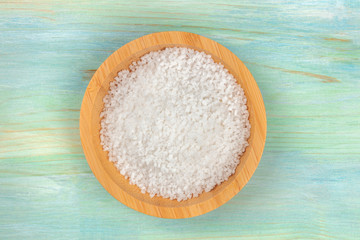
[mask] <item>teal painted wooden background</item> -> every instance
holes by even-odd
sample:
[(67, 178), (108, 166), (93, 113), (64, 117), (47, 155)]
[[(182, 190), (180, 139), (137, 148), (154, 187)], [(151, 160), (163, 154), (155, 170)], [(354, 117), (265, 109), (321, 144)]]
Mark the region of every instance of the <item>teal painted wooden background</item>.
[[(360, 239), (360, 4), (358, 0), (344, 1), (319, 0), (291, 1), (276, 0), (266, 1), (171, 1), (87, 1), (40, 0), (32, 1), (0, 2), (0, 239), (70, 239), (74, 238), (93, 239), (234, 239), (243, 237), (250, 239)], [(258, 169), (246, 187), (228, 203), (214, 211), (196, 218), (179, 220), (158, 219), (137, 212), (124, 206), (109, 195), (96, 180), (86, 163), (80, 142), (78, 125), (79, 111), (85, 89), (94, 71), (114, 51), (129, 41), (149, 33), (168, 30), (190, 31), (211, 38), (226, 46), (243, 60), (253, 74), (262, 92), (267, 112), (268, 132), (265, 150)]]

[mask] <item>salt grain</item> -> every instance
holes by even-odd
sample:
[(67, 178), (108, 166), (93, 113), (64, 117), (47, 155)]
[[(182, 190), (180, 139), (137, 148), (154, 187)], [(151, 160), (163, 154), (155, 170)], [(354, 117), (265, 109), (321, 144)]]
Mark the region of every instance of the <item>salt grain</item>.
[(146, 54), (137, 62), (132, 63), (128, 70), (120, 71), (114, 81), (110, 82), (110, 90), (104, 98), (104, 108), (101, 114), (101, 125), (100, 136), (103, 150), (108, 152), (109, 159), (130, 182), (137, 185), (143, 193), (148, 192), (152, 198), (155, 195), (180, 201), (196, 197), (204, 191), (208, 192), (224, 181), (235, 172), (240, 157), (248, 145), (247, 140), (250, 134), (249, 114), (246, 105), (246, 98), (240, 86), (224, 66), (214, 62), (210, 55), (187, 48), (165, 48), (167, 49)]

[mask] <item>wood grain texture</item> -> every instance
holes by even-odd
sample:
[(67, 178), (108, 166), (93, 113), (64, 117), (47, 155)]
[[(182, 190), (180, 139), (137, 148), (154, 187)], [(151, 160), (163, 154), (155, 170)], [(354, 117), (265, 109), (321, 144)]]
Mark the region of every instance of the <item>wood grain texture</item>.
[[(360, 7), (358, 0), (315, 0), (293, 1), (278, 0), (238, 1), (228, 0), (142, 1), (80, 1), (56, 0), (14, 1), (0, 1), (0, 239), (46, 239), (50, 238), (89, 239), (359, 239), (360, 233), (360, 100)], [(260, 88), (266, 108), (268, 129), (265, 149), (260, 164), (248, 184), (231, 200), (217, 209), (204, 215), (188, 219), (161, 219), (141, 214), (123, 205), (106, 192), (93, 175), (83, 154), (78, 127), (81, 102), (93, 69), (97, 69), (103, 61), (121, 46), (132, 40), (150, 33), (175, 30), (193, 32), (215, 40), (236, 54), (248, 67)], [(330, 82), (310, 75), (299, 74), (295, 71), (326, 76), (339, 80)]]
[[(252, 75), (243, 63), (230, 51), (223, 46), (212, 40), (193, 33), (174, 31), (153, 33), (134, 40), (118, 49), (108, 58), (104, 61), (91, 79), (84, 96), (80, 113), (80, 135), (85, 155), (91, 169), (99, 181), (110, 194), (127, 206), (149, 215), (164, 218), (187, 218), (204, 214), (217, 208), (232, 198), (244, 187), (251, 177), (259, 163), (264, 148), (266, 136), (266, 115), (263, 100), (259, 89)], [(138, 187), (129, 183), (108, 159), (107, 153), (103, 151), (100, 142), (100, 114), (104, 107), (103, 99), (109, 89), (110, 82), (113, 81), (119, 71), (127, 69), (134, 62), (138, 61), (140, 57), (152, 51), (158, 51), (167, 47), (187, 47), (210, 54), (216, 62), (222, 63), (237, 80), (244, 90), (247, 100), (247, 104), (250, 115), (249, 119), (251, 126), (249, 145), (241, 158), (235, 173), (226, 181), (209, 192), (204, 192), (198, 197), (180, 202), (159, 197), (152, 198), (147, 194), (142, 194)]]

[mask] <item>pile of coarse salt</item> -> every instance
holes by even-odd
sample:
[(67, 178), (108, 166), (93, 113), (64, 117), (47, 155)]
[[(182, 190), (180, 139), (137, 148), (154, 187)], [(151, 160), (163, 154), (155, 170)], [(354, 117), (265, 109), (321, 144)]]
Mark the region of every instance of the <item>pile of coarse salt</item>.
[(114, 81), (110, 82), (110, 90), (103, 100), (105, 105), (101, 117), (101, 129), (100, 134), (103, 150), (108, 152), (109, 160), (114, 163), (122, 175), (129, 179), (129, 183), (138, 185), (142, 193), (148, 192), (152, 198), (155, 195), (180, 201), (196, 197), (204, 191), (208, 192), (224, 181), (235, 172), (240, 157), (248, 145), (247, 140), (250, 134), (249, 115), (246, 104), (246, 98), (242, 89), (235, 79), (223, 65), (214, 62), (211, 56), (201, 52), (186, 48), (167, 48), (163, 50), (147, 53), (137, 62), (132, 63), (128, 70), (120, 71)]

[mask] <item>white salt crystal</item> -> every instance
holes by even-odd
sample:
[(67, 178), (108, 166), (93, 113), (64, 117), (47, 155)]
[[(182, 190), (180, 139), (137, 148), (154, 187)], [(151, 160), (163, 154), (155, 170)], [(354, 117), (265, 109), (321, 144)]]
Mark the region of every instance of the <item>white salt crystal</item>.
[(234, 78), (223, 65), (214, 62), (210, 55), (187, 48), (167, 48), (160, 51), (150, 52), (129, 67), (130, 71), (122, 70), (111, 84), (109, 92), (104, 98), (104, 106), (101, 123), (100, 138), (104, 151), (108, 151), (110, 159), (131, 184), (136, 184), (143, 193), (147, 192), (152, 197), (156, 195), (180, 201), (197, 196), (204, 191), (209, 191), (226, 180), (234, 173), (239, 162), (239, 158), (248, 146), (247, 140), (250, 135), (250, 127), (245, 94)]

